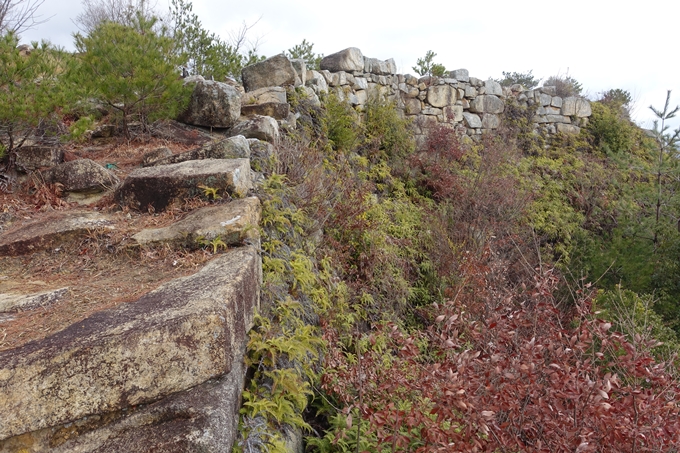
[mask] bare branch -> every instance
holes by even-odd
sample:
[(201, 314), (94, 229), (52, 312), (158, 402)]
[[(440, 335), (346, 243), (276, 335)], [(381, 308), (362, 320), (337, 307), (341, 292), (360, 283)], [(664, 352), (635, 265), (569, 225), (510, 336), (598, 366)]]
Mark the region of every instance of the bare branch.
[(39, 7), (43, 4), (45, 0), (0, 0), (0, 35), (10, 32), (17, 34), (30, 29), (49, 20), (49, 18), (42, 19), (36, 13)]

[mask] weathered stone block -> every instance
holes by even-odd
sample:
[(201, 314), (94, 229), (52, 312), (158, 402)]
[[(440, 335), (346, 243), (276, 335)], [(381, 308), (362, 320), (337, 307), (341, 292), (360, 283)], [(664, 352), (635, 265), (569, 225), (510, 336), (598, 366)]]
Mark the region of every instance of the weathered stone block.
[(237, 353), (242, 351), (247, 331), (252, 325), (253, 311), (258, 304), (261, 273), (259, 254), (251, 248), (245, 247), (228, 252), (212, 261), (196, 274), (171, 281), (136, 301), (97, 313), (43, 340), (32, 342), (18, 348), (0, 352), (0, 436), (0, 440), (13, 436), (153, 401), (176, 392), (188, 389), (230, 372)]
[(487, 129), (495, 129), (499, 127), (500, 125), (500, 119), (498, 115), (492, 114), (484, 114), (482, 118), (482, 128)]
[(463, 112), (462, 116), (463, 114), (464, 121), (467, 127), (472, 128), (481, 128), (482, 126), (482, 122), (479, 116), (475, 114), (467, 112)]
[(179, 115), (178, 121), (188, 124), (200, 126), (211, 127), (226, 128), (232, 126), (239, 117), (241, 108), (241, 95), (237, 89), (225, 83), (213, 81), (198, 79), (195, 84), (189, 103), (185, 111)]
[(37, 221), (16, 224), (10, 229), (0, 234), (0, 255), (14, 256), (21, 255), (56, 246), (75, 237), (82, 236), (97, 228), (112, 228), (112, 221), (111, 217), (93, 211), (84, 211), (82, 212), (56, 213)]
[(143, 166), (164, 165), (173, 164), (195, 160), (212, 159), (225, 159), (250, 158), (250, 150), (249, 145), (246, 139), (243, 135), (237, 135), (228, 138), (211, 142), (204, 145), (200, 148), (191, 150), (175, 155), (171, 155), (163, 158), (159, 158), (148, 164), (144, 163)]
[(116, 198), (122, 205), (137, 209), (146, 210), (149, 206), (158, 211), (165, 209), (171, 201), (178, 197), (189, 197), (199, 195), (203, 192), (198, 186), (203, 185), (223, 190), (231, 193), (246, 194), (252, 187), (250, 176), (250, 165), (248, 159), (205, 159), (138, 169), (130, 173), (116, 192)]
[(255, 196), (242, 199), (237, 199), (227, 203), (201, 208), (190, 213), (187, 217), (164, 228), (145, 229), (131, 237), (138, 243), (144, 245), (159, 243), (167, 243), (194, 249), (201, 246), (198, 240), (211, 241), (219, 237), (226, 245), (240, 244), (244, 239), (259, 237), (258, 225), (261, 211), (259, 199)]
[(463, 105), (452, 105), (454, 106), (445, 107), (443, 110), (444, 118), (444, 122), (451, 123), (457, 123), (463, 120)]
[(98, 192), (114, 188), (119, 182), (118, 178), (110, 171), (90, 159), (78, 159), (57, 165), (41, 172), (43, 179), (46, 183), (59, 183), (63, 185), (63, 189), (67, 191), (84, 192)]
[(443, 107), (455, 104), (457, 97), (457, 90), (449, 85), (436, 85), (428, 88), (427, 93), (427, 102), (434, 107)]
[(360, 72), (364, 70), (364, 58), (359, 48), (351, 47), (327, 56), (322, 59), (320, 63), (320, 69), (332, 72), (344, 71), (349, 72), (359, 71)]
[(462, 82), (468, 82), (470, 81), (469, 72), (467, 69), (458, 69), (456, 70), (450, 71), (449, 75), (452, 78)]
[(17, 152), (15, 164), (18, 169), (25, 172), (34, 171), (42, 167), (51, 167), (60, 164), (63, 160), (63, 150), (54, 147), (40, 146), (26, 146), (18, 149)]
[(242, 135), (248, 138), (255, 138), (273, 143), (279, 140), (279, 129), (278, 124), (275, 119), (269, 116), (254, 115), (246, 120), (238, 122), (231, 130), (231, 134), (236, 135)]
[(561, 123), (557, 123), (556, 126), (556, 131), (560, 133), (571, 134), (579, 135), (580, 131), (580, 127), (570, 124)]
[(504, 109), (504, 102), (498, 97), (494, 95), (480, 95), (470, 102), (470, 108), (471, 112), (476, 113), (493, 113), (495, 114), (502, 113)]
[(296, 72), (290, 60), (284, 54), (280, 54), (243, 68), (242, 73), (243, 85), (247, 93), (261, 88), (276, 86), (288, 86), (295, 85), (296, 77)]
[(503, 93), (501, 85), (497, 82), (491, 79), (488, 80), (484, 82), (484, 86), (486, 90), (485, 94), (490, 95), (501, 96)]

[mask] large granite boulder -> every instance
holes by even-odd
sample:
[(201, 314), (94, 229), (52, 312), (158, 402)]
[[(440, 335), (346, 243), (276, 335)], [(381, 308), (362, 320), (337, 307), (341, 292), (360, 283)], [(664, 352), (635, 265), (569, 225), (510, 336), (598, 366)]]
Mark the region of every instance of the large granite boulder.
[(231, 127), (240, 116), (241, 106), (241, 96), (238, 90), (229, 84), (215, 81), (205, 80), (201, 78), (192, 78), (189, 83), (194, 83), (194, 88), (187, 108), (178, 116), (178, 121), (188, 124), (207, 127), (226, 128)]
[(138, 244), (145, 245), (165, 243), (191, 248), (197, 248), (201, 246), (201, 242), (208, 242), (218, 238), (227, 245), (238, 244), (247, 239), (259, 237), (258, 223), (260, 216), (260, 203), (258, 197), (248, 197), (243, 199), (237, 199), (230, 202), (201, 208), (190, 213), (187, 217), (164, 228), (146, 229), (139, 232), (132, 237)]
[(590, 117), (592, 113), (591, 107), (589, 102), (585, 99), (577, 97), (568, 97), (563, 99), (563, 102), (561, 108), (561, 114), (565, 116)]
[(480, 95), (470, 102), (470, 111), (474, 113), (489, 113), (498, 114), (503, 112), (505, 104), (500, 98), (494, 95)]
[(231, 129), (231, 134), (236, 134), (245, 136), (247, 138), (253, 138), (273, 143), (279, 140), (279, 129), (278, 124), (274, 118), (267, 116), (254, 115), (250, 118), (239, 122)]
[(437, 85), (429, 87), (427, 91), (427, 101), (432, 107), (440, 108), (454, 105), (457, 99), (457, 90), (449, 85), (445, 84), (443, 85)]
[(151, 166), (172, 164), (194, 160), (211, 159), (225, 159), (250, 158), (250, 148), (248, 142), (244, 136), (240, 135), (235, 136), (211, 142), (206, 144), (199, 148), (187, 151), (174, 155), (168, 155), (143, 162), (143, 166), (147, 167)]
[(41, 173), (44, 181), (51, 184), (56, 183), (62, 184), (65, 191), (72, 192), (98, 192), (108, 190), (114, 188), (119, 182), (118, 178), (110, 171), (90, 159), (78, 159), (72, 161), (66, 162), (50, 168)]
[(348, 72), (363, 72), (365, 63), (361, 50), (355, 47), (351, 47), (327, 56), (322, 59), (320, 63), (320, 69), (335, 72), (343, 71)]
[(18, 149), (15, 164), (17, 168), (25, 172), (34, 171), (43, 167), (51, 167), (60, 164), (63, 160), (64, 153), (62, 149), (54, 147), (44, 146), (26, 146)]
[(29, 221), (25, 223), (16, 222), (12, 227), (0, 234), (0, 255), (14, 256), (28, 254), (40, 250), (55, 247), (76, 237), (81, 237), (98, 228), (112, 229), (112, 217), (100, 213), (89, 211), (77, 211), (68, 213), (59, 212), (42, 218), (38, 221)]
[(201, 186), (217, 189), (219, 194), (233, 194), (237, 196), (244, 196), (252, 187), (249, 159), (204, 159), (137, 169), (130, 173), (116, 192), (116, 198), (121, 205), (144, 211), (152, 207), (156, 211), (163, 211), (174, 199), (198, 196), (203, 193)]
[[(123, 303), (114, 308), (98, 312), (75, 324), (42, 340), (0, 352), (0, 451), (23, 451), (4, 448), (13, 436), (23, 436), (17, 440), (41, 447), (41, 430), (58, 427), (48, 445), (29, 451), (48, 451), (72, 437), (99, 427), (117, 419), (131, 417), (145, 405), (184, 391), (206, 384), (210, 387), (235, 370), (242, 375), (241, 363), (248, 330), (252, 327), (254, 311), (259, 303), (259, 287), (261, 283), (261, 263), (257, 251), (250, 247), (242, 247), (221, 255), (195, 274), (173, 280), (133, 302)], [(210, 402), (199, 396), (193, 409), (189, 401), (177, 405), (185, 410), (172, 410), (172, 404), (152, 416), (148, 413), (118, 432), (124, 439), (138, 429), (140, 446), (116, 447), (115, 439), (105, 438), (100, 448), (76, 449), (74, 445), (61, 451), (135, 451), (224, 451), (216, 449), (167, 449), (183, 424), (197, 418)], [(236, 394), (227, 405), (229, 414), (226, 418), (232, 432), (237, 416), (238, 398)], [(202, 430), (192, 430), (190, 422), (184, 440), (191, 441), (191, 431), (203, 435)], [(203, 395), (216, 397), (215, 392), (205, 391)], [(148, 442), (154, 432), (159, 439)], [(225, 403), (220, 397), (213, 402)]]
[(243, 68), (242, 73), (243, 85), (247, 93), (261, 88), (276, 86), (288, 86), (296, 84), (296, 72), (290, 60), (284, 54), (280, 54)]
[(276, 87), (272, 86), (258, 89), (245, 94), (242, 99), (242, 104), (241, 113), (245, 116), (257, 115), (268, 116), (278, 119), (286, 119), (290, 113), (290, 106), (287, 101), (287, 97), (286, 90), (282, 87)]

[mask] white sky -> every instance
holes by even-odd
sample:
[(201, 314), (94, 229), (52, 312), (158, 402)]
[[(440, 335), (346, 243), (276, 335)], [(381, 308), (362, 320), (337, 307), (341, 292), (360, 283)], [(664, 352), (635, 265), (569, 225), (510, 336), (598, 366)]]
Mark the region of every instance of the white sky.
[[(642, 127), (651, 127), (651, 112), (647, 106), (663, 107), (667, 90), (673, 90), (671, 106), (680, 105), (680, 61), (677, 55), (679, 3), (673, 0), (618, 1), (586, 0), (553, 1), (525, 0), (494, 0), (458, 2), (451, 0), (402, 1), (314, 2), (307, 0), (243, 0), (232, 2), (216, 0), (193, 0), (193, 9), (205, 27), (226, 39), (244, 23), (255, 24), (247, 36), (258, 41), (258, 54), (272, 56), (305, 40), (314, 43), (314, 52), (327, 55), (349, 47), (359, 47), (365, 56), (382, 59), (395, 58), (399, 73), (414, 73), (411, 66), (430, 49), (437, 53), (435, 60), (450, 69), (467, 68), (472, 76), (482, 79), (501, 77), (503, 71), (532, 72), (538, 78), (568, 74), (582, 83), (586, 94), (593, 99), (600, 92), (613, 88), (629, 90), (635, 102), (634, 118)], [(47, 22), (23, 34), (22, 42), (46, 39), (68, 49), (73, 49), (72, 33), (77, 30), (72, 20), (81, 10), (80, 0), (46, 0), (38, 12), (44, 18), (52, 16)], [(158, 10), (167, 11), (166, 0), (158, 0)]]

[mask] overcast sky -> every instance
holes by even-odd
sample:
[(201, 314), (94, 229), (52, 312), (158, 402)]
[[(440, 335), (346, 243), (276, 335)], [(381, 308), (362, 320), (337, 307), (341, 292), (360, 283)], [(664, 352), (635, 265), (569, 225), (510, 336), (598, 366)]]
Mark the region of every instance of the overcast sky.
[[(205, 27), (226, 39), (244, 23), (253, 25), (248, 35), (253, 42), (258, 41), (258, 53), (270, 57), (305, 40), (314, 43), (314, 52), (327, 55), (349, 47), (359, 47), (365, 56), (382, 59), (395, 58), (399, 73), (414, 73), (411, 66), (430, 49), (438, 55), (434, 60), (450, 69), (467, 68), (472, 76), (482, 79), (501, 77), (503, 71), (532, 72), (538, 78), (568, 74), (582, 83), (586, 95), (595, 99), (598, 93), (614, 87), (629, 90), (635, 101), (634, 118), (641, 126), (651, 127), (651, 113), (647, 106), (663, 107), (667, 90), (673, 90), (671, 105), (680, 104), (680, 62), (677, 48), (680, 5), (673, 0), (649, 0), (634, 2), (592, 0), (546, 1), (532, 0), (494, 0), (458, 2), (450, 0), (402, 1), (314, 2), (307, 0), (242, 0), (235, 2), (215, 0), (193, 0), (193, 9)], [(44, 39), (73, 50), (72, 35), (77, 28), (72, 21), (81, 10), (81, 0), (45, 0), (38, 13), (49, 20), (35, 29), (24, 32), (22, 42)], [(157, 9), (167, 11), (167, 0), (158, 0)]]

